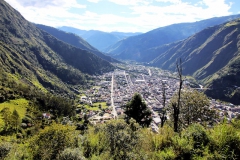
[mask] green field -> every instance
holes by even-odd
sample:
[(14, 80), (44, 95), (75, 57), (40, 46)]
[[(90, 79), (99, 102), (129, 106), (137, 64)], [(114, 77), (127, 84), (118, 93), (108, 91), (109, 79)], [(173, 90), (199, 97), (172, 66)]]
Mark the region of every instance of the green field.
[[(8, 107), (9, 107), (11, 112), (15, 109), (16, 109), (21, 119), (25, 116), (26, 110), (26, 109), (28, 106), (29, 105), (29, 101), (25, 99), (21, 98), (22, 99), (12, 100), (2, 103), (0, 103), (0, 112), (3, 108)], [(0, 119), (0, 126), (2, 126), (3, 125), (2, 116)]]
[(93, 106), (88, 105), (84, 105), (84, 106), (87, 110), (96, 111), (100, 111), (99, 106), (100, 103), (103, 110), (104, 109), (108, 108), (107, 104), (105, 103), (107, 102), (96, 102), (98, 103), (93, 103)]

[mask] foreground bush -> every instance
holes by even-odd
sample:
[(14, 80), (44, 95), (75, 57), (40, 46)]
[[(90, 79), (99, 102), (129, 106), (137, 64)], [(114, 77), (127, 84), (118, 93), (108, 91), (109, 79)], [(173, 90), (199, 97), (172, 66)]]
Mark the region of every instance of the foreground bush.
[(89, 129), (86, 135), (86, 140), (84, 143), (84, 154), (87, 158), (96, 157), (94, 156), (102, 157), (103, 159), (107, 157), (111, 159), (138, 159), (138, 157), (142, 155), (138, 151), (138, 149), (139, 145), (138, 145), (140, 137), (140, 132), (138, 131), (139, 125), (137, 124), (132, 121), (128, 124), (123, 120), (119, 120), (115, 121), (111, 121), (105, 124), (92, 128)]
[(59, 159), (62, 160), (86, 160), (84, 156), (82, 155), (81, 150), (80, 148), (76, 148), (72, 149), (70, 148), (66, 148), (60, 155)]
[(10, 151), (12, 147), (12, 144), (8, 142), (3, 142), (1, 143), (0, 144), (0, 159), (4, 159), (8, 154)]
[(76, 140), (77, 135), (75, 135), (75, 128), (70, 126), (65, 126), (58, 124), (54, 124), (48, 127), (47, 127), (43, 130), (37, 135), (33, 137), (30, 143), (30, 148), (32, 151), (33, 155), (33, 159), (58, 159), (58, 158), (60, 154), (65, 148), (72, 147), (76, 147), (77, 145), (75, 140)]
[(240, 159), (240, 139), (239, 130), (235, 128), (231, 125), (227, 124), (221, 124), (216, 126), (211, 130), (209, 131), (209, 135), (211, 140), (209, 146), (210, 152), (211, 150), (212, 156), (216, 159)]

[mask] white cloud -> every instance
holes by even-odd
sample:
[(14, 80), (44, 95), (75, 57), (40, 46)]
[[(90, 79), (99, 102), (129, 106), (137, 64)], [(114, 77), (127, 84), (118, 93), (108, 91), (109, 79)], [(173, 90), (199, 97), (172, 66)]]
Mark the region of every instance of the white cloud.
[[(77, 3), (77, 0), (37, 0), (21, 0), (5, 0), (11, 5), (15, 7), (26, 19), (32, 22), (56, 27), (59, 26), (70, 26), (88, 30), (91, 29), (110, 31), (116, 30), (121, 31), (139, 31), (144, 32), (163, 26), (169, 25), (174, 23), (189, 22), (215, 17), (228, 15), (232, 14), (229, 11), (232, 3), (226, 4), (224, 0), (200, 0), (194, 4), (180, 1), (182, 0), (106, 0), (106, 1), (117, 4), (121, 7), (127, 7), (126, 13), (130, 8), (130, 12), (128, 12), (128, 16), (122, 17), (121, 13), (101, 14), (96, 11), (88, 11), (87, 6)], [(70, 8), (77, 8), (82, 13), (80, 14), (76, 12), (70, 12)], [(102, 0), (87, 0), (96, 3), (100, 2)], [(169, 5), (161, 5), (161, 3), (169, 3)], [(153, 1), (156, 3), (160, 5), (153, 5)]]
[(67, 0), (69, 1), (61, 0), (40, 0), (42, 1), (36, 0), (20, 0), (22, 1), (16, 0), (6, 0), (10, 5), (20, 7), (26, 7), (24, 8), (31, 7), (36, 7), (36, 9), (48, 7), (54, 7), (69, 8), (73, 8), (71, 7), (78, 8), (84, 8), (87, 6), (79, 4), (76, 0)]
[(87, 0), (88, 2), (97, 3), (101, 0)]
[(155, 0), (158, 2), (162, 2), (167, 3), (167, 2), (175, 4), (181, 3), (181, 0)]
[(186, 2), (182, 2), (179, 0), (156, 0), (159, 2), (170, 2), (171, 4), (167, 6), (155, 6), (151, 5), (147, 6), (133, 6), (130, 8), (134, 11), (131, 13), (138, 16), (134, 22), (136, 24), (143, 26), (148, 26), (154, 28), (161, 27), (159, 26), (164, 26), (175, 23), (188, 22), (193, 22), (198, 20), (221, 16), (229, 15), (231, 14), (229, 11), (231, 4), (226, 4), (225, 5), (224, 0), (217, 0), (219, 1), (211, 0), (205, 0), (201, 1), (206, 5), (205, 7), (194, 4), (191, 4)]
[(133, 6), (140, 4), (147, 5), (151, 3), (151, 0), (109, 0), (109, 1), (119, 5), (135, 5)]
[(44, 0), (40, 1), (36, 0), (20, 0), (22, 1), (14, 0), (6, 0), (9, 4), (19, 11), (26, 19), (32, 22), (37, 23), (53, 26), (58, 26), (62, 24), (66, 21), (77, 19), (82, 16), (69, 12), (69, 9), (74, 8), (83, 9), (87, 7), (84, 5), (78, 4), (76, 0), (67, 0), (69, 1), (61, 0)]

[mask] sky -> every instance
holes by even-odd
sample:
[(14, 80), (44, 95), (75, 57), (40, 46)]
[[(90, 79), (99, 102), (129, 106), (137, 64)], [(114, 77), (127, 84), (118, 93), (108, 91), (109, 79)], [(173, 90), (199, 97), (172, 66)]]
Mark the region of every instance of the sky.
[(4, 0), (7, 2), (24, 16), (28, 21), (49, 26), (55, 27), (68, 26), (85, 30), (98, 30), (108, 32), (116, 31), (123, 32), (147, 32), (154, 29), (176, 23), (193, 22), (214, 17), (218, 17), (237, 14), (240, 14), (240, 0)]

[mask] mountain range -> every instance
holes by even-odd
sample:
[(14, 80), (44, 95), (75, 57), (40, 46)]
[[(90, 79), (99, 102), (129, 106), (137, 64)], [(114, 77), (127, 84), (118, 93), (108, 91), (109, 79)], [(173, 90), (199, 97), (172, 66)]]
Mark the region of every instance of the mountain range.
[(29, 22), (17, 11), (4, 1), (0, 1), (0, 66), (2, 71), (7, 73), (12, 78), (26, 83), (33, 86), (41, 89), (48, 88), (52, 90), (57, 90), (63, 92), (69, 91), (67, 85), (71, 84), (78, 85), (84, 85), (89, 78), (89, 75), (98, 74), (114, 70), (114, 67), (109, 62), (97, 56), (88, 50), (81, 49), (68, 44), (58, 39), (46, 32), (38, 28), (33, 24)]
[(96, 48), (101, 51), (103, 51), (108, 47), (118, 42), (119, 41), (131, 36), (135, 36), (141, 34), (140, 32), (133, 33), (129, 32), (130, 33), (120, 32), (106, 32), (95, 30), (82, 30), (71, 27), (63, 26), (58, 28), (59, 29), (63, 31), (76, 34), (81, 37), (85, 40), (90, 44)]
[(86, 41), (79, 36), (75, 34), (69, 32), (65, 32), (61, 30), (57, 29), (53, 27), (43, 25), (39, 24), (35, 24), (37, 27), (45, 31), (62, 41), (71, 45), (88, 51), (95, 54), (96, 55), (107, 61), (112, 62), (118, 62), (116, 63), (120, 62), (116, 60), (111, 57), (104, 54), (92, 46)]
[(165, 50), (169, 44), (187, 38), (192, 35), (208, 27), (221, 24), (232, 20), (240, 17), (240, 15), (234, 15), (230, 16), (213, 18), (196, 22), (190, 23), (185, 23), (175, 24), (168, 26), (155, 29), (146, 33), (135, 36), (130, 37), (120, 41), (109, 47), (104, 51), (109, 55), (115, 58), (125, 60), (133, 60), (139, 62), (148, 62), (152, 60), (158, 56), (159, 50)]

